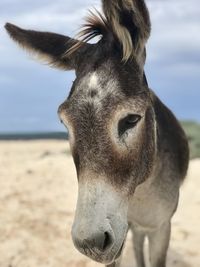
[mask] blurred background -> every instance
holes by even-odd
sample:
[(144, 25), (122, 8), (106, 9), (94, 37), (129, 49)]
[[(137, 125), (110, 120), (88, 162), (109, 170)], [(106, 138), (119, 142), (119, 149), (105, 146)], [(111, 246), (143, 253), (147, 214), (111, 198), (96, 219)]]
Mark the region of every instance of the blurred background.
[[(82, 23), (88, 8), (95, 7), (100, 8), (100, 0), (77, 0), (71, 1), (59, 0), (55, 1), (51, 0), (34, 1), (30, 0), (0, 0), (0, 139), (5, 140), (24, 139), (52, 139), (32, 142), (18, 141), (0, 142), (0, 179), (2, 206), (0, 203), (0, 214), (4, 214), (0, 219), (0, 241), (3, 245), (0, 249), (0, 266), (35, 266), (36, 262), (40, 266), (76, 266), (97, 266), (80, 257), (73, 249), (72, 242), (66, 243), (64, 234), (66, 220), (68, 223), (67, 234), (70, 240), (70, 231), (76, 199), (76, 182), (75, 173), (67, 142), (60, 140), (66, 138), (66, 131), (59, 122), (57, 115), (57, 109), (67, 96), (70, 90), (74, 76), (74, 72), (66, 72), (50, 68), (32, 60), (30, 55), (21, 50), (8, 36), (3, 27), (6, 22), (10, 22), (23, 28), (55, 32), (71, 36), (75, 35)], [(147, 0), (152, 22), (152, 34), (147, 46), (147, 53), (146, 74), (150, 86), (167, 106), (172, 110), (179, 119), (187, 133), (190, 142), (191, 158), (200, 158), (200, 88), (200, 15), (199, 0)], [(183, 207), (175, 221), (175, 229), (172, 244), (175, 249), (170, 252), (170, 261), (173, 266), (185, 267), (198, 265), (200, 261), (198, 231), (194, 224), (199, 222), (200, 206), (200, 200), (196, 193), (200, 168), (200, 160), (192, 161), (189, 173), (192, 182), (184, 189), (185, 194), (181, 203), (195, 207), (189, 214)], [(49, 242), (59, 237), (59, 232), (62, 237), (54, 245), (50, 246)], [(184, 262), (181, 255), (187, 255), (193, 263)], [(53, 261), (47, 256), (55, 250), (56, 254)], [(183, 240), (189, 242), (185, 248)], [(62, 252), (58, 247), (64, 247)], [(32, 258), (33, 253), (37, 255)]]

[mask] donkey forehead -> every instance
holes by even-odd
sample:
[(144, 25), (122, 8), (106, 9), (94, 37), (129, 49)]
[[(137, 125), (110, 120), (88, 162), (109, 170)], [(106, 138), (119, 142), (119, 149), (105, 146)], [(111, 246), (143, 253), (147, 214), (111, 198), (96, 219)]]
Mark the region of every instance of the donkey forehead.
[(87, 64), (85, 60), (80, 64), (80, 68), (77, 72), (77, 77), (73, 85), (68, 98), (59, 109), (59, 113), (64, 115), (70, 114), (74, 117), (79, 115), (80, 111), (83, 117), (87, 116), (84, 111), (87, 110), (96, 114), (100, 114), (100, 117), (113, 113), (116, 110), (124, 109), (137, 112), (144, 111), (146, 106), (148, 103), (148, 91), (145, 87), (142, 80), (140, 71), (134, 61), (130, 63), (125, 64), (112, 58), (106, 59), (99, 59), (95, 60), (91, 64)]
[(115, 77), (113, 73), (106, 73), (106, 70), (96, 70), (88, 73), (80, 78), (75, 86), (74, 93), (74, 97), (83, 97), (83, 95), (85, 99), (89, 99), (91, 98), (95, 100), (103, 100), (108, 94), (114, 96), (119, 96), (119, 89), (118, 91), (119, 85), (119, 80), (118, 82), (116, 75)]
[(80, 70), (77, 74), (77, 77), (69, 97), (78, 98), (94, 98), (99, 100), (103, 100), (106, 96), (118, 98), (124, 98), (136, 95), (144, 90), (142, 82), (141, 73), (138, 68), (137, 64), (133, 60), (130, 64), (125, 64), (113, 58), (108, 60), (102, 59), (102, 63), (99, 57), (98, 60), (94, 60), (91, 64), (85, 64), (85, 60), (81, 66)]
[(112, 114), (117, 110), (119, 111), (124, 110), (124, 113), (131, 111), (140, 112), (144, 113), (149, 101), (148, 92), (139, 82), (137, 78), (133, 73), (131, 76), (131, 78), (123, 77), (123, 73), (117, 73), (115, 69), (107, 67), (105, 68), (99, 68), (94, 70), (86, 71), (81, 75), (78, 76), (72, 88), (69, 96), (67, 100), (61, 105), (59, 109), (59, 113), (64, 115), (68, 113), (68, 114), (72, 114), (73, 117), (77, 115), (80, 111), (82, 115), (81, 117), (88, 116), (82, 111), (89, 110), (96, 114), (106, 115), (106, 113)]

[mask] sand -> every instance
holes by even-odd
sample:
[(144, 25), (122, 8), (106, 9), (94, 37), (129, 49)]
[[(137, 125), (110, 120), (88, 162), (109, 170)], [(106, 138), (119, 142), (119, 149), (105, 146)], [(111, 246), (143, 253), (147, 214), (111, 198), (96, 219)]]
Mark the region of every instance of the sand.
[[(77, 194), (77, 182), (75, 169), (69, 151), (68, 143), (64, 141), (21, 141), (13, 142), (0, 142), (0, 267), (95, 267), (102, 266), (81, 255), (74, 247), (72, 242), (70, 233), (73, 220)], [(168, 257), (168, 266), (175, 267), (196, 267), (200, 266), (200, 175), (200, 159), (191, 161), (187, 179), (182, 187), (179, 207), (177, 212), (173, 219), (172, 228), (172, 235)], [(122, 266), (127, 267), (134, 267), (134, 259), (131, 241), (131, 235), (129, 232), (123, 258)]]

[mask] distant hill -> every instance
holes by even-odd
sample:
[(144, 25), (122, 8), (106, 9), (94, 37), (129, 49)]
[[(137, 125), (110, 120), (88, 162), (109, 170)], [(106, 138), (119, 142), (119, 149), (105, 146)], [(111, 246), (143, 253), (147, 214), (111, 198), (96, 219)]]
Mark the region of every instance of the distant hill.
[(193, 121), (182, 121), (181, 123), (187, 135), (189, 141), (190, 149), (190, 155), (191, 159), (196, 158), (200, 158), (200, 124), (197, 123)]
[(68, 138), (68, 134), (65, 132), (44, 132), (42, 133), (5, 133), (1, 134), (0, 132), (0, 140), (15, 140), (36, 140), (43, 139), (41, 140), (48, 139), (65, 140), (69, 139)]

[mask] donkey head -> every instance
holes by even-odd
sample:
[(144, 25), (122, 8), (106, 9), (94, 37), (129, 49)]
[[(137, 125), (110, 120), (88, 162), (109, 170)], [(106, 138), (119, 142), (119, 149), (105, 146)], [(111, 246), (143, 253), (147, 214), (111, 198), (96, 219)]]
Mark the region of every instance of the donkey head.
[[(52, 33), (24, 30), (10, 24), (6, 24), (6, 28), (12, 38), (25, 48), (33, 52), (53, 66), (68, 70), (74, 69), (76, 73), (76, 78), (68, 98), (59, 108), (58, 112), (61, 120), (68, 129), (71, 149), (77, 172), (79, 187), (79, 192), (75, 218), (72, 230), (73, 241), (79, 251), (95, 260), (109, 265), (119, 257), (126, 235), (128, 226), (127, 213), (129, 200), (137, 186), (145, 181), (151, 173), (155, 154), (155, 122), (150, 93), (146, 83), (143, 68), (145, 61), (145, 45), (150, 33), (150, 22), (148, 12), (143, 0), (102, 0), (104, 15), (99, 15), (90, 14), (84, 29), (81, 33), (84, 38), (80, 41)], [(97, 35), (103, 35), (97, 44), (90, 44), (86, 41)]]

